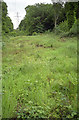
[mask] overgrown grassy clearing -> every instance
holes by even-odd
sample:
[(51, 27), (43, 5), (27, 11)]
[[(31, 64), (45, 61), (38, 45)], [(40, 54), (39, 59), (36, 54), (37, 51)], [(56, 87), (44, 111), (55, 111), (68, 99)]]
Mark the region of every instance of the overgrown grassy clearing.
[(60, 40), (60, 37), (53, 34), (41, 34), (43, 35), (33, 36), (26, 36), (12, 37), (5, 39), (3, 39), (3, 106), (2, 104), (3, 110), (3, 118), (11, 118), (13, 117), (24, 118), (73, 118), (77, 111), (77, 41), (76, 37), (70, 38), (61, 38)]

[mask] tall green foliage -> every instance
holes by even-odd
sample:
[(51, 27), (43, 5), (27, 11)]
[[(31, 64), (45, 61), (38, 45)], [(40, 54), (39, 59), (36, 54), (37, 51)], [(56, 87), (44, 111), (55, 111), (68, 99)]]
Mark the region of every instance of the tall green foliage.
[(78, 6), (78, 2), (68, 2), (65, 4), (65, 8), (67, 17), (68, 25), (69, 29), (72, 28), (73, 25), (76, 19), (78, 19), (78, 10), (79, 12)]
[(67, 7), (68, 11), (67, 9), (67, 16), (68, 24), (69, 30), (71, 28), (74, 22), (74, 6), (72, 2), (68, 3)]
[[(32, 34), (33, 32), (42, 33), (48, 30), (52, 30), (53, 29), (55, 25), (55, 21), (56, 21), (56, 25), (57, 24), (63, 20), (65, 18), (60, 16), (64, 16), (64, 12), (61, 12), (62, 8), (63, 9), (61, 4), (59, 3), (56, 4), (51, 5), (53, 4), (38, 4), (30, 6), (28, 6), (25, 8), (26, 12), (26, 16), (25, 16), (24, 20), (22, 20), (19, 26), (19, 29), (22, 30), (26, 31), (28, 34)], [(53, 10), (57, 9), (55, 14), (55, 11)], [(59, 17), (59, 21), (58, 19)], [(55, 6), (55, 9), (54, 8)]]
[(32, 35), (34, 33), (42, 33), (48, 30), (51, 31), (49, 30), (53, 30), (54, 26), (57, 30), (58, 29), (58, 25), (63, 22), (66, 21), (67, 21), (67, 25), (69, 26), (65, 26), (69, 28), (66, 30), (70, 30), (78, 18), (78, 13), (79, 9), (78, 9), (79, 7), (78, 2), (66, 2), (65, 4), (60, 0), (57, 2), (55, 2), (52, 0), (53, 4), (40, 4), (30, 5), (25, 8), (26, 12), (25, 18), (22, 20), (19, 26), (19, 29), (22, 31), (26, 31), (24, 32), (28, 35)]
[(42, 4), (35, 4), (37, 5), (28, 6), (25, 8), (26, 12), (26, 16), (25, 16), (24, 20), (22, 20), (19, 26), (20, 30), (26, 30), (30, 33), (28, 34), (32, 34), (34, 32), (38, 32), (36, 33), (40, 32), (41, 32), (41, 33), (45, 31), (45, 30), (52, 29), (54, 25), (52, 21), (52, 13), (51, 15), (52, 5), (50, 4), (46, 4), (48, 5)]
[(58, 19), (59, 19), (60, 14), (61, 16), (62, 8), (62, 4), (58, 3), (53, 3), (53, 9), (52, 7), (53, 11), (53, 19), (55, 28), (56, 28)]
[(8, 11), (7, 10), (7, 6), (5, 2), (2, 2), (2, 32), (4, 33), (8, 33), (12, 31), (13, 29), (13, 24), (10, 18), (10, 17), (7, 16)]
[(74, 2), (74, 6), (75, 16), (77, 20), (79, 17), (79, 2)]

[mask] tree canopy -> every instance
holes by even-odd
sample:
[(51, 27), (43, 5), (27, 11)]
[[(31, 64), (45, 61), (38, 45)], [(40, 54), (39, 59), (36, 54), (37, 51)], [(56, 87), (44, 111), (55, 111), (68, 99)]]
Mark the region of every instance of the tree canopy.
[(3, 33), (8, 33), (12, 31), (13, 29), (13, 24), (10, 18), (7, 14), (8, 14), (7, 5), (3, 0), (2, 5), (2, 29)]
[(44, 32), (48, 30), (50, 30), (50, 31), (54, 29), (52, 28), (56, 28), (56, 26), (60, 24), (62, 22), (66, 20), (68, 25), (68, 29), (70, 30), (78, 17), (79, 6), (78, 2), (65, 2), (65, 3), (60, 0), (52, 0), (52, 4), (45, 4), (41, 3), (41, 4), (30, 5), (25, 8), (26, 12), (25, 18), (22, 20), (19, 26), (19, 29), (23, 31), (27, 31), (25, 32), (29, 34), (27, 35), (31, 35), (34, 32), (39, 33), (40, 31), (40, 33)]
[[(26, 14), (24, 20), (22, 20), (19, 26), (20, 31), (21, 30), (25, 30), (30, 34), (34, 33), (32, 32), (38, 32), (36, 33), (40, 32), (41, 33), (47, 31), (45, 30), (50, 30), (50, 31), (54, 28), (55, 24), (55, 19), (57, 24), (58, 23), (60, 22), (64, 19), (63, 15), (64, 17), (64, 13), (62, 12), (60, 12), (64, 10), (62, 9), (64, 9), (60, 3), (57, 3), (53, 5), (51, 4), (44, 4), (40, 3), (42, 4), (37, 4), (29, 6), (28, 6), (25, 8), (26, 12)], [(58, 8), (55, 12), (53, 8), (55, 7), (56, 5), (56, 9), (58, 6)], [(58, 17), (60, 17), (60, 19), (58, 21)], [(60, 7), (60, 11), (59, 10)], [(59, 16), (63, 16), (61, 17)]]
[[(26, 35), (32, 35), (34, 33), (42, 33), (49, 30), (50, 31), (51, 31), (64, 21), (67, 21), (69, 31), (71, 29), (75, 22), (79, 17), (78, 12), (79, 14), (79, 3), (77, 2), (67, 2), (65, 3), (61, 1), (63, 0), (52, 0), (52, 4), (42, 4), (44, 3), (38, 4), (40, 3), (33, 5), (29, 5), (25, 8), (26, 14), (24, 18), (20, 23), (19, 27), (18, 27), (20, 31), (22, 31), (26, 33), (28, 34)], [(3, 0), (2, 5), (2, 29), (3, 33), (8, 33), (12, 31), (13, 31), (13, 24), (9, 16), (8, 17), (7, 5)]]

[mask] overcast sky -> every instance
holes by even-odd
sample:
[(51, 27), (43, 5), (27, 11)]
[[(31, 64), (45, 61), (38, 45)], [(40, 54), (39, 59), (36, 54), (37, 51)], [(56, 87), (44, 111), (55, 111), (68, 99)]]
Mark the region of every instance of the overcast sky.
[[(26, 13), (25, 11), (25, 7), (29, 5), (32, 5), (36, 3), (52, 3), (51, 0), (3, 0), (7, 3), (8, 9), (8, 17), (9, 15), (14, 25), (14, 28), (17, 28), (19, 23), (20, 23), (20, 22), (24, 17)], [(19, 21), (18, 23), (18, 21), (16, 15), (17, 17), (17, 13), (18, 11)]]

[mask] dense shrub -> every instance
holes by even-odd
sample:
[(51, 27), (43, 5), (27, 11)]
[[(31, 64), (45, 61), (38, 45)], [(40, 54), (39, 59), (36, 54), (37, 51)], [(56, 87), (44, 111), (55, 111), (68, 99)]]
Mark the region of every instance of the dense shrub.
[(60, 33), (67, 32), (68, 31), (68, 27), (67, 20), (63, 22), (62, 22), (54, 29), (57, 34)]
[(75, 20), (74, 24), (73, 24), (71, 29), (69, 30), (68, 31), (68, 26), (67, 21), (65, 21), (59, 24), (60, 25), (55, 28), (57, 29), (54, 29), (56, 34), (61, 34), (62, 37), (66, 37), (78, 35), (79, 31), (79, 19), (77, 20)]
[(71, 29), (69, 29), (71, 30), (63, 34), (64, 37), (74, 36), (78, 35), (79, 31), (79, 19), (75, 21)]
[(70, 34), (78, 35), (77, 34), (78, 30), (79, 32), (79, 26), (78, 28), (79, 24), (79, 20), (76, 20), (71, 29), (70, 30)]
[(8, 15), (7, 4), (4, 2), (2, 2), (2, 30), (3, 34), (6, 34), (12, 31), (13, 31), (13, 25), (12, 21)]
[(33, 34), (34, 36), (37, 35), (37, 32), (33, 32), (32, 36)]
[(21, 35), (19, 36), (23, 35), (27, 35), (26, 32), (17, 30), (13, 30), (13, 31), (8, 34), (8, 35), (13, 36), (15, 37)]

